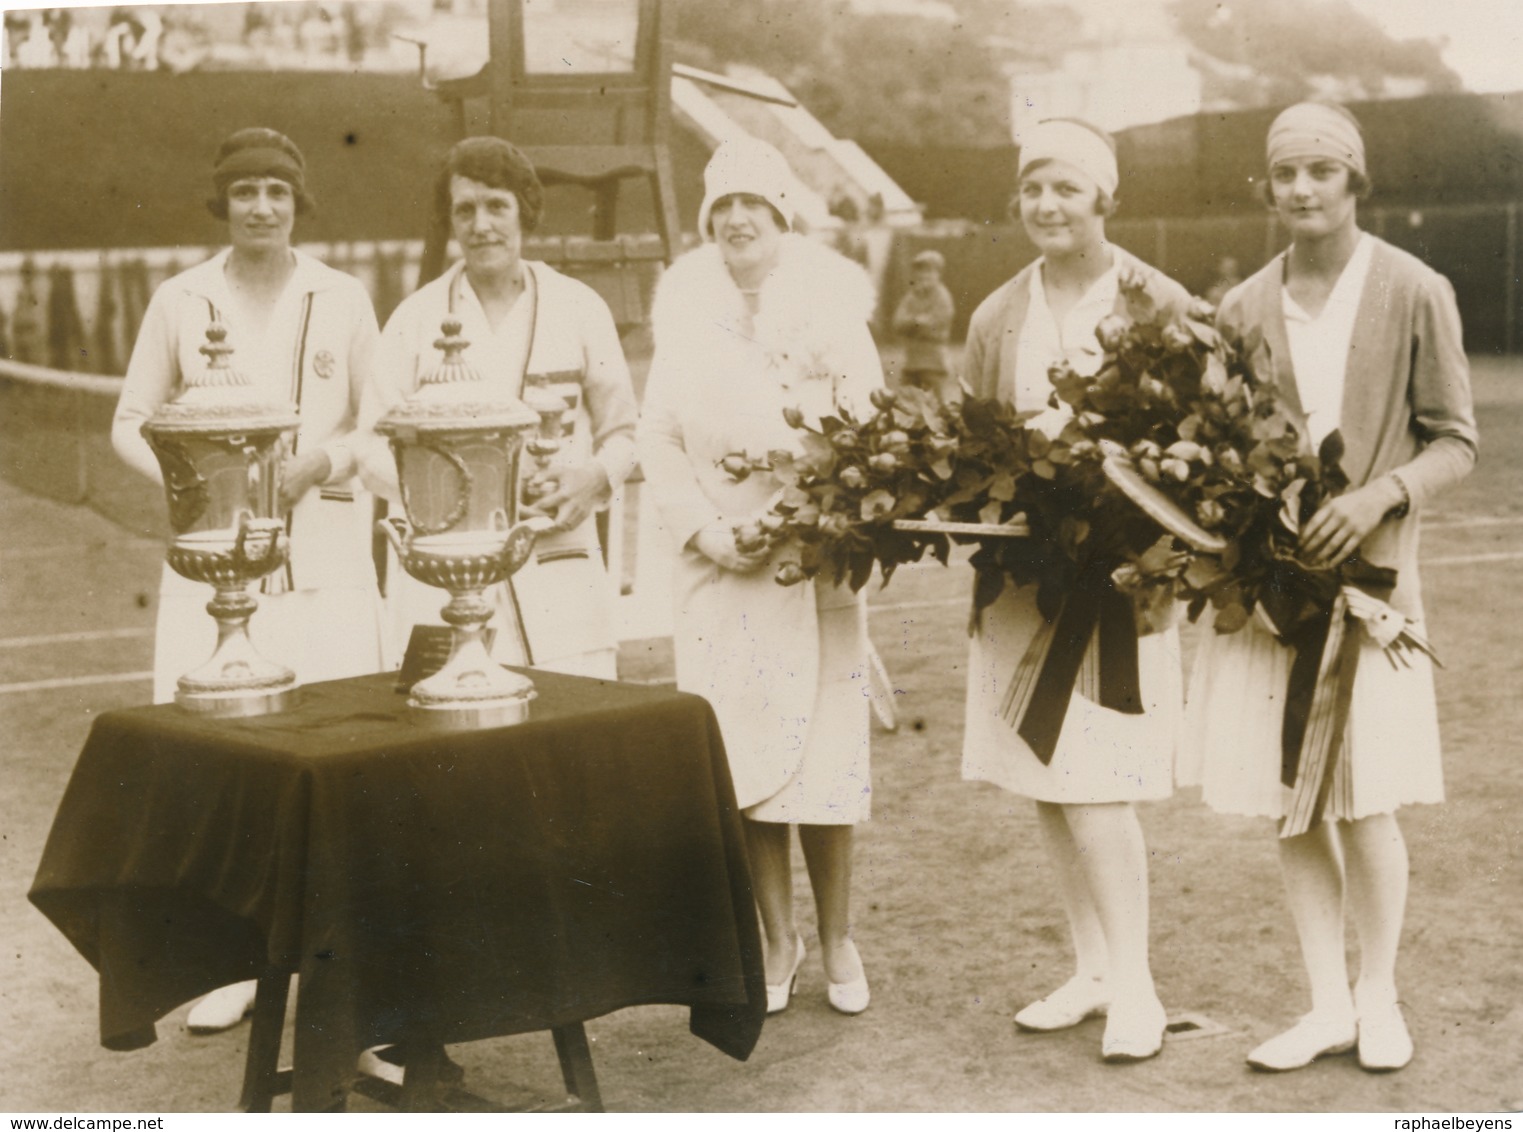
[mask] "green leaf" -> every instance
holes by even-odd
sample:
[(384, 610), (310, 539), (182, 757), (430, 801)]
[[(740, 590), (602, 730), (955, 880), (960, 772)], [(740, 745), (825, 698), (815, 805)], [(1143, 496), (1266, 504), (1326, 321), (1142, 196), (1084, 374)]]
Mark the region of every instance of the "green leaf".
[(870, 580), (874, 564), (874, 556), (870, 553), (852, 554), (851, 563), (850, 588), (855, 592), (860, 591)]
[(996, 569), (980, 569), (975, 576), (974, 603), (974, 612), (980, 612), (994, 603), (998, 598), (1003, 590), (1006, 580), (1004, 571)]
[(1033, 462), (1031, 470), (1037, 476), (1046, 480), (1052, 480), (1056, 478), (1057, 474), (1057, 469), (1051, 462), (1045, 459), (1038, 459)]
[(1187, 586), (1196, 591), (1204, 591), (1225, 576), (1227, 572), (1220, 560), (1210, 555), (1193, 555), (1184, 572), (1183, 579)]

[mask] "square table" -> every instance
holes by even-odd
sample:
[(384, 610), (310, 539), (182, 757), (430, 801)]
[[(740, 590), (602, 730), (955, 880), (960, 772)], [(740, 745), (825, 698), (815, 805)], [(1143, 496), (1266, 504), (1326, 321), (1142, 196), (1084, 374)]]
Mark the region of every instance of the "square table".
[[(29, 897), (99, 972), (101, 1041), (109, 1049), (134, 1049), (153, 1042), (156, 1019), (218, 986), (262, 976), (262, 993), (291, 973), (299, 975), (291, 1088), (294, 1110), (341, 1107), (362, 1049), (402, 1041), (451, 1043), (552, 1028), (565, 1065), (564, 1037), (579, 1038), (581, 1021), (641, 1003), (689, 1005), (691, 1031), (738, 1060), (750, 1055), (765, 1017), (764, 971), (741, 826), (718, 727), (704, 699), (671, 691), (534, 671), (537, 694), (526, 722), (506, 727), (448, 731), (411, 712), (386, 674), (305, 686), (294, 711), (219, 721), (166, 705), (111, 712), (96, 719), (61, 803)], [(268, 1023), (250, 1044), (250, 1080), (257, 1045), (269, 1043)]]

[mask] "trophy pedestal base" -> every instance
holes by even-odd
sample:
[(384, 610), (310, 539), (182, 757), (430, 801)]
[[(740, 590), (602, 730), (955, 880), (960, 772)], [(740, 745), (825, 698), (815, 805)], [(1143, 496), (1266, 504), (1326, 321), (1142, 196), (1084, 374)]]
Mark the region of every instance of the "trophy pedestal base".
[(533, 692), (528, 697), (473, 706), (453, 704), (423, 703), (412, 697), (408, 701), (411, 718), (420, 723), (443, 730), (473, 730), (509, 726), (524, 722), (528, 718)]
[(531, 679), (504, 668), (490, 657), (483, 642), (479, 625), (463, 630), (458, 626), (455, 648), (448, 662), (435, 674), (412, 685), (408, 702), (413, 717), (449, 729), (470, 729), (511, 725), (522, 722), (528, 717), (530, 703), (536, 695)]
[(299, 688), (293, 684), (282, 689), (247, 692), (193, 692), (182, 689), (176, 692), (175, 702), (183, 709), (196, 714), (219, 718), (250, 717), (293, 710), (298, 702)]

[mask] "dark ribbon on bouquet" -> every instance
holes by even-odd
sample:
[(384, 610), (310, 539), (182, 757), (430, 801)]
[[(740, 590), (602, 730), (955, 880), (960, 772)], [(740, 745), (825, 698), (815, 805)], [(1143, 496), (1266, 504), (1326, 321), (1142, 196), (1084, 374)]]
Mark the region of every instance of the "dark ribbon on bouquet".
[(1097, 637), (1099, 662), (1098, 701), (1103, 707), (1126, 714), (1143, 714), (1138, 668), (1138, 637), (1133, 600), (1115, 589), (1107, 566), (1088, 567), (1073, 587), (1050, 629), (1038, 632), (1010, 679), (1001, 712), (1045, 766), (1052, 760), (1090, 640)]
[[(1325, 591), (1314, 615), (1280, 633), (1282, 640), (1294, 650), (1283, 717), (1281, 783), (1293, 792), (1278, 834), (1283, 838), (1304, 834), (1322, 820), (1344, 744), (1361, 646), (1358, 619), (1351, 614), (1343, 586), (1352, 586), (1385, 602), (1396, 587), (1396, 571), (1351, 559), (1336, 572), (1305, 580)], [(1266, 586), (1263, 609), (1277, 627), (1286, 623), (1276, 618), (1277, 607), (1286, 613), (1295, 582), (1283, 586)]]

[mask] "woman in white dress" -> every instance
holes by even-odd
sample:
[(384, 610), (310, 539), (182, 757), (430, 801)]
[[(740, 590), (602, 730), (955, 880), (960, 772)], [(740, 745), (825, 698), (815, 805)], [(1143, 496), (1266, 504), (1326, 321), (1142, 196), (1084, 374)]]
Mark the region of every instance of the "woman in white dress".
[(765, 939), (769, 1013), (785, 1009), (806, 950), (793, 915), (790, 825), (797, 825), (815, 897), (829, 1002), (838, 1011), (855, 1015), (868, 1007), (868, 983), (849, 929), (852, 828), (870, 814), (866, 609), (860, 597), (823, 581), (783, 587), (775, 579), (780, 554), (738, 546), (733, 528), (765, 512), (779, 483), (764, 471), (737, 483), (717, 465), (727, 453), (798, 449), (798, 435), (784, 423), (784, 409), (796, 408), (814, 420), (844, 405), (868, 412), (870, 394), (882, 384), (881, 366), (867, 326), (872, 307), (871, 285), (858, 267), (822, 245), (790, 232), (798, 190), (782, 155), (766, 144), (746, 139), (722, 144), (707, 167), (698, 227), (706, 242), (677, 261), (662, 278), (653, 313), (655, 348), (638, 436), (642, 466), (663, 524), (680, 550), (674, 580), (677, 686), (708, 698), (719, 721), (747, 834), (750, 862)]
[[(1035, 588), (1009, 586), (978, 619), (970, 659), (963, 774), (1035, 800), (1039, 822), (1053, 862), (1076, 953), (1076, 973), (1069, 981), (1015, 1015), (1017, 1027), (1037, 1032), (1067, 1028), (1095, 1015), (1108, 1015), (1101, 1051), (1107, 1060), (1127, 1062), (1159, 1053), (1167, 1017), (1154, 988), (1148, 956), (1147, 852), (1133, 802), (1169, 797), (1182, 696), (1178, 639), (1174, 629), (1138, 639), (1138, 685), (1131, 712), (1104, 706), (1095, 631), (1084, 644), (1084, 662), (1053, 743), (1027, 741), (1021, 672), (1030, 670), (1054, 634), (1037, 607)], [(972, 317), (963, 376), (974, 395), (1011, 401), (1018, 411), (1045, 409), (1052, 393), (1048, 368), (1064, 360), (1081, 373), (1095, 373), (1102, 357), (1095, 330), (1102, 318), (1126, 311), (1120, 285), (1123, 274), (1142, 284), (1163, 311), (1182, 311), (1190, 298), (1183, 288), (1105, 239), (1105, 220), (1114, 210), (1119, 175), (1111, 138), (1085, 122), (1049, 119), (1029, 132), (1021, 149), (1018, 198), (1021, 221), (1042, 255), (984, 301)]]
[[(1267, 144), (1269, 201), (1292, 236), (1292, 246), (1223, 299), (1218, 323), (1231, 338), (1259, 332), (1282, 403), (1314, 446), (1339, 429), (1351, 489), (1322, 506), (1301, 535), (1301, 558), (1330, 567), (1353, 557), (1398, 571), (1390, 604), (1421, 628), (1423, 614), (1417, 572), (1418, 512), (1435, 493), (1465, 477), (1476, 461), (1477, 438), (1457, 307), (1448, 281), (1408, 254), (1358, 229), (1357, 201), (1369, 192), (1363, 139), (1353, 115), (1333, 104), (1302, 103), (1285, 110), (1270, 127)], [(1395, 966), (1408, 882), (1408, 859), (1394, 811), (1403, 804), (1441, 802), (1443, 790), (1433, 676), (1427, 656), (1413, 655), (1408, 666), (1392, 665), (1373, 640), (1362, 640), (1343, 745), (1335, 754), (1324, 818), (1306, 833), (1279, 839), (1280, 862), (1310, 984), (1313, 1010), (1292, 1027), (1251, 1051), (1248, 1064), (1270, 1072), (1298, 1068), (1323, 1055), (1357, 1049), (1360, 1065), (1373, 1072), (1400, 1069), (1414, 1050), (1397, 1002)], [(1293, 651), (1255, 621), (1233, 635), (1204, 634), (1191, 682), (1179, 782), (1202, 785), (1204, 801), (1219, 812), (1283, 818), (1290, 792), (1282, 782), (1282, 730)], [(1345, 898), (1360, 942), (1360, 972), (1351, 995), (1344, 946)]]
[[(280, 503), (285, 510), (291, 548), (289, 565), (259, 583), (259, 610), (249, 625), (253, 642), (267, 657), (291, 667), (303, 684), (382, 671), (387, 649), (371, 546), (372, 498), (357, 479), (356, 425), (363, 389), (374, 373), (379, 334), (369, 297), (360, 282), (290, 247), (295, 216), (309, 209), (302, 154), (291, 140), (271, 129), (236, 130), (220, 147), (213, 172), (214, 194), (207, 207), (228, 225), (231, 248), (161, 284), (149, 305), (131, 357), (112, 427), (112, 445), (126, 464), (157, 481), (163, 474), (140, 428), (207, 361), (198, 353), (213, 320), (227, 327), (233, 364), (271, 401), (296, 403), (301, 418), (295, 444), (282, 469)], [(166, 566), (162, 575), (155, 640), (154, 702), (170, 701), (180, 676), (212, 654), (218, 631), (205, 610), (209, 587), (184, 579)], [(253, 1006), (253, 981), (216, 991), (194, 1007), (188, 1020), (192, 1032), (210, 1032), (235, 1024)]]

